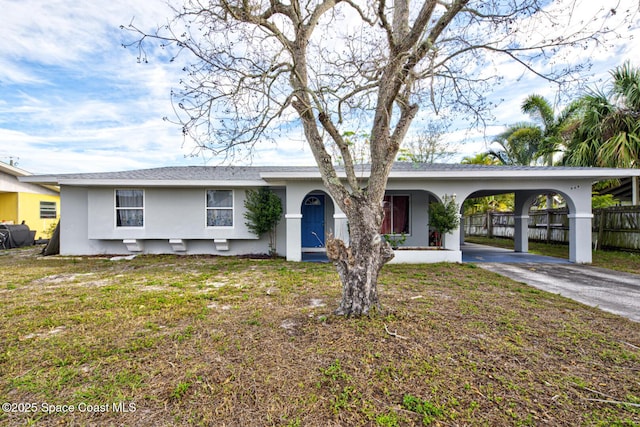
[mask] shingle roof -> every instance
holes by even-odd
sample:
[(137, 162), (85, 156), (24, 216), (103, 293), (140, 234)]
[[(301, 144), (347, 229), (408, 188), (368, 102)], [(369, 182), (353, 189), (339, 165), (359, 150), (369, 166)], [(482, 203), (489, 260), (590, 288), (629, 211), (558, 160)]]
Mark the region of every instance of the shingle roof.
[[(33, 176), (24, 178), (26, 182), (55, 183), (90, 182), (131, 181), (147, 182), (160, 181), (166, 182), (231, 181), (239, 182), (246, 181), (258, 182), (265, 179), (308, 178), (319, 178), (319, 171), (317, 166), (177, 166), (113, 172), (83, 173)], [(514, 176), (525, 177), (529, 175), (545, 176), (549, 175), (568, 176), (572, 174), (597, 177), (627, 176), (640, 174), (639, 170), (621, 170), (581, 167), (509, 166), (455, 164), (440, 164), (399, 162), (394, 164), (391, 176), (407, 178), (412, 176), (431, 177), (443, 176), (471, 178), (485, 176)], [(359, 172), (366, 176), (370, 169), (369, 165), (361, 165)]]
[[(289, 172), (306, 173), (318, 172), (318, 167), (314, 166), (176, 166), (134, 170), (109, 172), (60, 174), (54, 175), (60, 179), (93, 179), (97, 180), (112, 179), (173, 180), (191, 179), (193, 180), (246, 179), (250, 180), (259, 179), (262, 173), (280, 173), (284, 174)], [(578, 170), (583, 169), (592, 170), (593, 168), (523, 166), (480, 165), (468, 164), (448, 164), (426, 163), (396, 162), (391, 171), (398, 172), (427, 171), (458, 171), (481, 170), (538, 171), (543, 169), (556, 170)], [(369, 165), (361, 165), (360, 172), (368, 172), (370, 169)], [(340, 166), (337, 170), (344, 170)]]
[[(287, 167), (220, 166), (178, 166), (174, 167), (165, 167), (125, 171), (111, 172), (87, 173), (66, 174), (56, 175), (58, 179), (69, 180), (120, 180), (124, 179), (139, 180), (259, 180), (261, 172), (282, 172), (292, 169)], [(308, 171), (313, 172), (319, 169), (309, 166)]]

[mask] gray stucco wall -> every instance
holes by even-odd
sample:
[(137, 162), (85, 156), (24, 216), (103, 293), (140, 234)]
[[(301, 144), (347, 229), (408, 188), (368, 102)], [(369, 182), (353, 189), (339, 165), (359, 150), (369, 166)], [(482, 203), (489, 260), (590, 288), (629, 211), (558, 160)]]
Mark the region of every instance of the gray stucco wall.
[(148, 188), (144, 189), (144, 227), (116, 227), (115, 220), (115, 194), (113, 188), (91, 188), (88, 194), (89, 205), (88, 238), (93, 239), (169, 239), (173, 238), (194, 239), (256, 239), (256, 236), (247, 229), (243, 215), (244, 204), (246, 193), (244, 189), (233, 189), (234, 203), (233, 227), (206, 227), (206, 190), (199, 188)]
[[(95, 187), (89, 188), (61, 186), (61, 253), (66, 255), (103, 254), (124, 254), (133, 252), (231, 255), (268, 252), (268, 235), (259, 239), (247, 230), (243, 214), (246, 189), (234, 188), (234, 226), (226, 228), (212, 228), (206, 226), (205, 188), (173, 188), (145, 187), (144, 228), (115, 227), (115, 196), (113, 187)], [(563, 195), (569, 207), (571, 232), (570, 259), (575, 262), (591, 262), (591, 181), (587, 178), (575, 179), (531, 178), (524, 176), (516, 180), (497, 177), (476, 180), (448, 178), (426, 180), (417, 178), (389, 179), (387, 188), (388, 194), (408, 194), (411, 198), (411, 229), (404, 246), (425, 246), (428, 241), (427, 217), (430, 195), (439, 199), (446, 195), (456, 194), (458, 203), (462, 203), (466, 198), (488, 193), (515, 192), (518, 220), (526, 225), (529, 201), (537, 195), (549, 191), (556, 191)], [(278, 183), (277, 193), (283, 201), (286, 218), (278, 227), (277, 252), (291, 260), (301, 260), (301, 205), (305, 195), (324, 190), (320, 180), (287, 181), (286, 195), (283, 182)], [(333, 222), (329, 211), (325, 211), (326, 229), (342, 239), (348, 238), (345, 218), (334, 201), (332, 205)], [(453, 250), (460, 250), (460, 229), (445, 235), (445, 248)], [(516, 251), (527, 252), (526, 239), (520, 244), (516, 244)]]
[(60, 254), (65, 255), (100, 254), (105, 252), (99, 243), (88, 239), (88, 219), (87, 214), (88, 208), (87, 189), (82, 187), (62, 187), (60, 195)]
[[(115, 187), (89, 188), (63, 186), (61, 190), (61, 255), (113, 254), (125, 254), (134, 252), (235, 255), (253, 253), (268, 253), (269, 236), (258, 238), (248, 230), (244, 216), (245, 189), (232, 189), (234, 200), (233, 227), (206, 227), (206, 188), (144, 188), (144, 227), (115, 227)], [(277, 252), (284, 254), (286, 250), (285, 228), (282, 222), (277, 230)], [(140, 248), (133, 251), (125, 244), (125, 240), (134, 240)], [(184, 247), (179, 249), (170, 244), (170, 239), (182, 242)], [(284, 199), (284, 190), (277, 190), (276, 194)]]

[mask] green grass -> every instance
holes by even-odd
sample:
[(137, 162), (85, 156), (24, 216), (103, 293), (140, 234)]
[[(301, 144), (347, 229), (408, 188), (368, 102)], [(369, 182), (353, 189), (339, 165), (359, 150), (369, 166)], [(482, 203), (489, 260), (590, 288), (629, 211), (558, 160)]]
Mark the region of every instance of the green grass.
[[(0, 289), (0, 402), (14, 402), (16, 411), (0, 412), (1, 425), (263, 425), (288, 426), (361, 425), (388, 426), (454, 425), (636, 425), (640, 422), (638, 368), (640, 361), (640, 330), (637, 323), (512, 281), (469, 264), (387, 265), (382, 272), (379, 285), (383, 311), (366, 318), (345, 318), (332, 315), (339, 302), (341, 287), (333, 265), (264, 260), (187, 256), (141, 256), (129, 261), (111, 261), (107, 258), (43, 258), (33, 251), (2, 251)], [(19, 403), (37, 403), (34, 412), (17, 412)], [(59, 404), (79, 408), (88, 405), (97, 411), (65, 411)]]

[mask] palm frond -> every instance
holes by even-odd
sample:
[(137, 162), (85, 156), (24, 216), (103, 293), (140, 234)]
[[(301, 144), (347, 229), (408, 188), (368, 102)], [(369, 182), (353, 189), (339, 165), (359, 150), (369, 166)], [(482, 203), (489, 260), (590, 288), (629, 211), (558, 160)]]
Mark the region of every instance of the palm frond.
[(526, 98), (521, 107), (522, 112), (529, 115), (533, 118), (539, 120), (545, 129), (549, 129), (554, 126), (555, 121), (554, 118), (554, 111), (552, 106), (543, 96), (536, 94), (532, 94)]

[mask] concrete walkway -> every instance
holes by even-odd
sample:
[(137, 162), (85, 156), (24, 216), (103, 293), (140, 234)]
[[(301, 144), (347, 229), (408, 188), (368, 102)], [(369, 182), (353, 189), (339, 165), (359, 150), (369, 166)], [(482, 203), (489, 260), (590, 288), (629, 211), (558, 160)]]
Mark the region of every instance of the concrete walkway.
[(567, 297), (590, 306), (598, 307), (605, 311), (623, 316), (640, 323), (640, 275), (620, 272), (579, 264), (574, 264), (562, 259), (515, 252), (498, 248), (466, 243), (463, 247), (463, 262), (474, 262), (480, 267), (540, 289)]

